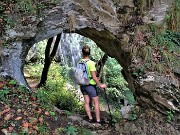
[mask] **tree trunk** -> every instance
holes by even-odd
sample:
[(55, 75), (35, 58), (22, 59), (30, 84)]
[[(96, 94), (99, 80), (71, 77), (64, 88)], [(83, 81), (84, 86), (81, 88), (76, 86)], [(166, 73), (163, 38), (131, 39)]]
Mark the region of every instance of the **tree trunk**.
[(60, 42), (61, 34), (58, 34), (56, 38), (56, 40), (52, 51), (50, 55), (50, 51), (51, 47), (54, 37), (48, 39), (47, 45), (45, 51), (45, 62), (41, 77), (40, 83), (38, 84), (38, 88), (44, 86), (46, 83), (48, 73), (49, 69), (50, 66), (55, 55), (56, 54), (59, 43)]
[(106, 54), (104, 54), (104, 55), (98, 62), (96, 66), (97, 72), (97, 78), (98, 76), (101, 82), (104, 82), (103, 75), (103, 68), (105, 64), (105, 63), (107, 60), (108, 59), (108, 55)]

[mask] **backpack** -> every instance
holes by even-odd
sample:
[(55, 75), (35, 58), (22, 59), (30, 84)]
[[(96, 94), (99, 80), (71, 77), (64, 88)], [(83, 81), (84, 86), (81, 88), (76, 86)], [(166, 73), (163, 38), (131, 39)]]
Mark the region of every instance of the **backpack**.
[(89, 85), (90, 80), (88, 76), (88, 67), (86, 63), (88, 60), (89, 62), (89, 59), (85, 61), (80, 61), (77, 65), (77, 66), (74, 71), (75, 84), (76, 83), (80, 85)]

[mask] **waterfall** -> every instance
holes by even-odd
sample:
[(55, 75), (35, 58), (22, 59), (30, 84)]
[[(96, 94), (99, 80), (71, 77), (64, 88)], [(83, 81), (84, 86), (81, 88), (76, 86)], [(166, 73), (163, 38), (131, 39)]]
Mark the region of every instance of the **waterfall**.
[[(80, 61), (81, 57), (81, 43), (84, 37), (78, 34), (76, 34), (62, 33), (61, 37), (61, 41), (59, 45), (58, 51), (57, 54), (59, 58), (60, 56), (60, 61), (61, 67), (62, 65), (65, 70), (62, 72), (66, 72), (68, 76), (68, 78), (70, 78), (73, 83), (75, 79), (72, 77), (74, 77), (73, 73), (73, 68), (76, 67), (77, 63)], [(75, 85), (75, 82), (74, 85), (76, 90), (74, 91), (76, 94), (78, 99), (82, 101), (83, 99), (81, 92), (79, 88), (79, 85)], [(67, 84), (67, 89), (71, 89), (72, 87), (72, 85), (68, 83)]]
[(63, 66), (70, 67), (74, 67), (76, 66), (76, 62), (77, 64), (81, 58), (81, 52), (80, 43), (83, 37), (83, 36), (76, 34), (62, 33), (61, 38), (61, 40), (60, 45), (58, 50), (58, 54), (60, 54), (61, 63)]

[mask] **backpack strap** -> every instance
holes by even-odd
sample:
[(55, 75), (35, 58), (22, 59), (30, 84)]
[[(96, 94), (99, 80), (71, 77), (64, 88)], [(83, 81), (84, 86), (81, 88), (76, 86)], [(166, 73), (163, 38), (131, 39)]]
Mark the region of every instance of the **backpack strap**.
[[(85, 63), (89, 61), (91, 59), (88, 59), (84, 61), (82, 60), (78, 63)], [(86, 63), (86, 67), (87, 69), (86, 70), (88, 75), (88, 68), (87, 64)], [(92, 77), (89, 77), (89, 75), (88, 77), (91, 81)]]
[(88, 59), (84, 61), (82, 60), (78, 63), (85, 63), (91, 59)]

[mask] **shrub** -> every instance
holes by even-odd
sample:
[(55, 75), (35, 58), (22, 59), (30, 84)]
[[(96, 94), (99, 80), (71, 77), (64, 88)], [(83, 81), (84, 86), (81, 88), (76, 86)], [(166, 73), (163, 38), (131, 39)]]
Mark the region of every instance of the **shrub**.
[(67, 83), (65, 79), (61, 74), (61, 69), (59, 65), (53, 64), (52, 65), (49, 72), (48, 77), (45, 88), (48, 95), (48, 100), (49, 100), (51, 104), (55, 105), (60, 109), (71, 111), (78, 111), (82, 108), (81, 105), (81, 104), (76, 97), (74, 91), (70, 89), (66, 90), (66, 83)]

